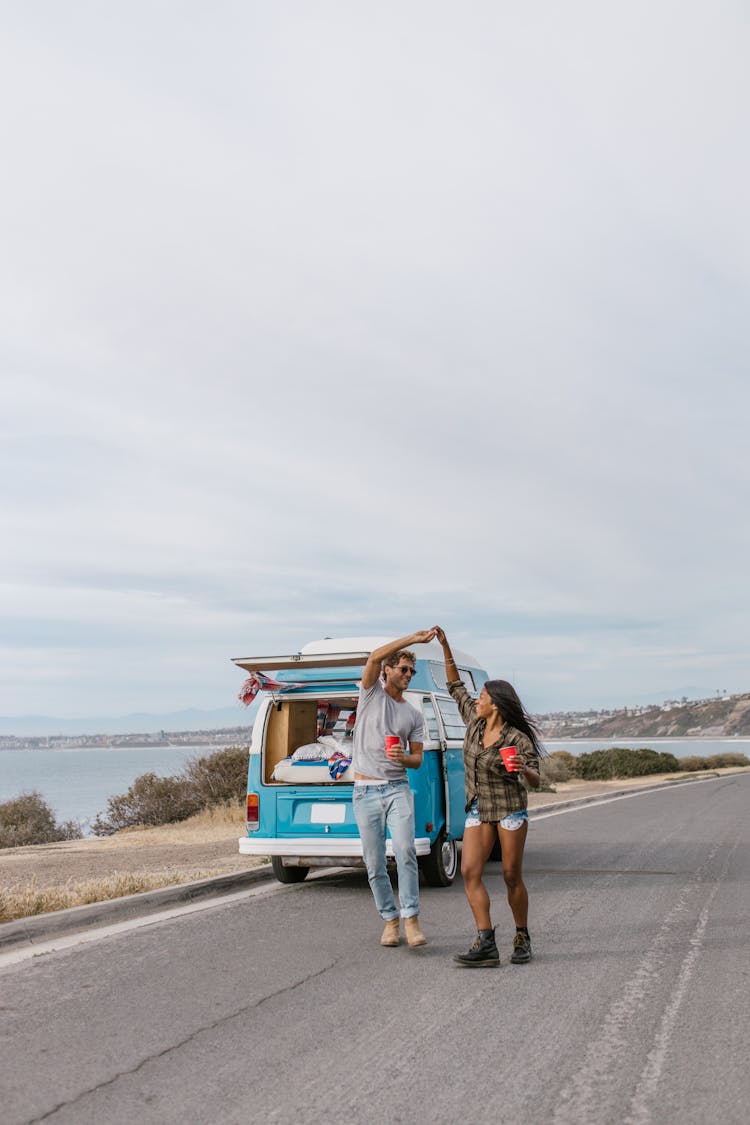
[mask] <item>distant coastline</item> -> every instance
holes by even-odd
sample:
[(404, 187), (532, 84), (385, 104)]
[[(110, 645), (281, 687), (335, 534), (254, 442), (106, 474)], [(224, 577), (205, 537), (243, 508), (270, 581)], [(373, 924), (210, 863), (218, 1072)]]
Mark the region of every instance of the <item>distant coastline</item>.
[(0, 735), (0, 750), (30, 750), (132, 748), (168, 748), (196, 746), (218, 748), (238, 744), (249, 743), (253, 726), (239, 726), (211, 730), (161, 731), (150, 734), (139, 733), (123, 734), (70, 734), (30, 736)]
[(692, 701), (684, 700), (667, 700), (664, 704), (614, 710), (554, 713), (536, 716), (542, 736), (547, 739), (709, 739), (750, 737), (750, 692)]
[[(549, 740), (624, 739), (678, 739), (703, 740), (750, 737), (750, 692), (695, 700), (668, 700), (661, 704), (617, 709), (556, 712), (535, 715), (542, 737)], [(151, 732), (101, 733), (0, 734), (0, 750), (129, 747), (188, 747), (194, 745), (219, 747), (251, 741), (252, 723), (177, 730), (159, 729)]]

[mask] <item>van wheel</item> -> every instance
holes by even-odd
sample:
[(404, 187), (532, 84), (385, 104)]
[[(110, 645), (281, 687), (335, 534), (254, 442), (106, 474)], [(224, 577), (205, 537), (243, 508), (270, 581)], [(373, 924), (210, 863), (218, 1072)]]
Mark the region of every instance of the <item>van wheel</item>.
[(285, 866), (282, 861), (281, 857), (276, 856), (272, 856), (271, 859), (272, 868), (276, 879), (282, 883), (287, 884), (299, 883), (305, 879), (309, 871), (309, 867), (293, 866)]
[(493, 847), (488, 857), (488, 862), (502, 862), (502, 853), (499, 838), (496, 838), (494, 842)]
[(458, 867), (458, 850), (456, 841), (446, 839), (441, 833), (433, 844), (428, 855), (421, 857), (420, 863), (423, 874), (428, 885), (438, 887), (446, 887), (451, 885), (455, 878)]

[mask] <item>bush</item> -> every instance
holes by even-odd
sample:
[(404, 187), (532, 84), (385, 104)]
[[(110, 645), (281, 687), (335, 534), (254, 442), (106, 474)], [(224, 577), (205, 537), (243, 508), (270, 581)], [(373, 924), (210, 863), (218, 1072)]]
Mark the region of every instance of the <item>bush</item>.
[(13, 847), (43, 844), (81, 838), (82, 834), (80, 826), (71, 820), (58, 825), (52, 810), (38, 791), (32, 791), (0, 804), (0, 848)]
[(186, 778), (177, 776), (159, 777), (152, 772), (138, 776), (126, 793), (108, 799), (106, 817), (97, 816), (92, 826), (95, 836), (109, 835), (123, 828), (139, 825), (152, 826), (183, 820), (195, 813), (200, 807), (190, 783)]
[(725, 752), (709, 757), (707, 760), (708, 764), (707, 768), (712, 769), (726, 767), (745, 767), (750, 765), (750, 760), (746, 755), (739, 752)]
[(563, 760), (557, 758), (555, 754), (551, 754), (550, 756), (542, 759), (540, 763), (540, 773), (542, 781), (544, 785), (568, 781), (572, 775), (568, 764)]
[(582, 754), (578, 758), (582, 777), (587, 780), (602, 780), (640, 776), (659, 773), (676, 772), (681, 768), (678, 760), (673, 754), (666, 752), (657, 752), (647, 748), (633, 750), (621, 747), (614, 747)]
[(187, 764), (183, 773), (189, 782), (201, 808), (240, 800), (244, 803), (247, 787), (248, 765), (248, 748), (240, 746), (232, 746), (205, 756), (191, 759)]
[(690, 772), (699, 772), (709, 769), (708, 762), (708, 758), (696, 755), (691, 755), (679, 759), (680, 767), (683, 771)]
[(184, 820), (203, 809), (244, 800), (247, 786), (248, 750), (246, 746), (233, 746), (188, 761), (181, 775), (159, 777), (153, 773), (144, 774), (137, 778), (126, 794), (108, 799), (106, 816), (97, 816), (92, 826), (93, 832), (99, 836), (109, 835), (123, 828), (139, 826), (155, 826)]
[(707, 757), (696, 755), (687, 756), (679, 760), (680, 768), (685, 771), (692, 772), (703, 771), (729, 767), (746, 767), (750, 765), (750, 760), (745, 754), (737, 752), (727, 752)]
[[(567, 780), (581, 776), (581, 769), (579, 759), (577, 756), (566, 750), (558, 750), (552, 752), (542, 760), (542, 766), (548, 766), (553, 765), (553, 769), (560, 774), (554, 778), (560, 781)], [(567, 775), (563, 777), (563, 772)]]

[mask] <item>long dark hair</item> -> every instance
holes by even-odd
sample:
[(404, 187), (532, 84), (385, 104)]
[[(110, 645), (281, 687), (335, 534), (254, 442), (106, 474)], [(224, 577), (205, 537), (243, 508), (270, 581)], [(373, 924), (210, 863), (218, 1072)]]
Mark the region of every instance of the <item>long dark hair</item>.
[(497, 707), (504, 721), (527, 736), (540, 757), (544, 756), (545, 752), (541, 742), (535, 722), (530, 718), (513, 686), (507, 681), (499, 679), (485, 681), (484, 686), (491, 700)]

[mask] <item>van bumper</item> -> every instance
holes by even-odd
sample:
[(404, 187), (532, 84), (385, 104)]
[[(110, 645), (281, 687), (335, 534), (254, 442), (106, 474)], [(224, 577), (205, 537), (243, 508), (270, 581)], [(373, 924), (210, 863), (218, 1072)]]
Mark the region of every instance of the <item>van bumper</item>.
[[(360, 838), (336, 838), (331, 836), (306, 838), (300, 837), (283, 839), (273, 838), (259, 838), (253, 834), (253, 837), (244, 836), (239, 838), (239, 852), (244, 855), (261, 856), (320, 857), (333, 859), (342, 858), (362, 858), (362, 846)], [(429, 837), (415, 839), (415, 849), (418, 856), (430, 854), (431, 844)], [(393, 857), (392, 840), (386, 839), (386, 856)]]

